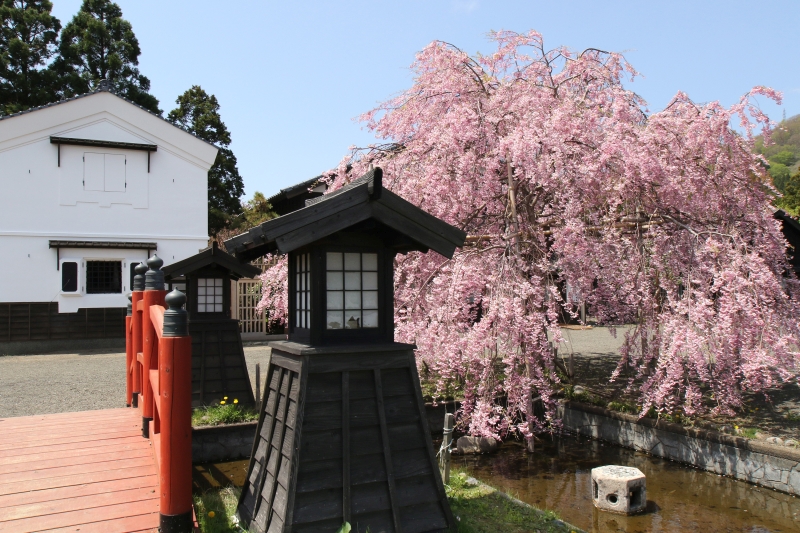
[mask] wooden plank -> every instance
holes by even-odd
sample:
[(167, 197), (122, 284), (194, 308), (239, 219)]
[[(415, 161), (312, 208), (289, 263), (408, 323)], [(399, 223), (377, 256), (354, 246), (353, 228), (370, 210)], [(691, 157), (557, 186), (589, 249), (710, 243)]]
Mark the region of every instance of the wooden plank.
[[(370, 200), (366, 184), (350, 190), (317, 205), (306, 207), (270, 221), (250, 230), (247, 235), (232, 238), (228, 241), (237, 253), (246, 250), (251, 255), (261, 247), (265, 247), (264, 243), (274, 242), (280, 236), (299, 229), (319, 219), (324, 218), (341, 210), (360, 204), (365, 204)], [(245, 241), (252, 241), (252, 245), (245, 245)]]
[(59, 467), (53, 467), (40, 470), (30, 470), (19, 472), (15, 472), (4, 474), (0, 474), (0, 486), (8, 484), (30, 481), (56, 478), (94, 472), (126, 468), (154, 466), (152, 456), (148, 457), (124, 458), (81, 465), (75, 465)]
[(381, 202), (372, 205), (372, 217), (382, 223), (406, 235), (415, 241), (430, 249), (434, 250), (447, 258), (452, 258), (457, 245), (401, 214), (389, 207), (385, 205)]
[(357, 485), (352, 488), (352, 496), (353, 514), (355, 515), (384, 510), (389, 510), (391, 506), (391, 496), (386, 482), (376, 482), (374, 483)]
[[(0, 471), (2, 471), (4, 466), (32, 462), (42, 462), (54, 459), (62, 458), (67, 461), (72, 457), (82, 457), (92, 453), (97, 447), (93, 445), (85, 448), (27, 454), (16, 454), (5, 457), (0, 457)], [(143, 444), (140, 442), (134, 442), (130, 443), (106, 445), (102, 448), (103, 453), (132, 451), (142, 449), (149, 450), (149, 444)], [(141, 441), (141, 436), (138, 440)]]
[(400, 352), (369, 352), (361, 354), (352, 354), (318, 355), (309, 357), (309, 371), (313, 374), (329, 372), (341, 372), (345, 370), (353, 371), (395, 368), (407, 367), (409, 363), (408, 353)]
[(362, 203), (345, 208), (313, 221), (306, 225), (293, 231), (283, 233), (275, 239), (278, 249), (284, 253), (297, 249), (348, 228), (358, 223), (370, 219), (373, 211), (368, 203)]
[(459, 247), (463, 246), (467, 236), (465, 232), (447, 223), (404, 199), (398, 195), (388, 190), (384, 189), (381, 194), (380, 203), (381, 205), (414, 222), (423, 228), (438, 235), (452, 244)]
[(343, 371), (341, 377), (341, 394), (342, 398), (341, 403), (342, 452), (342, 508), (344, 521), (349, 523), (351, 518), (351, 498), (350, 475), (350, 418), (349, 407), (350, 403), (349, 394), (349, 371)]
[(374, 373), (376, 397), (378, 406), (378, 411), (382, 436), (384, 458), (391, 505), (394, 528), (395, 533), (402, 533), (396, 502), (394, 472), (392, 460), (392, 456), (388, 439), (388, 432), (386, 424), (383, 400), (382, 382), (380, 369), (375, 369)]
[(273, 351), (270, 357), (270, 364), (274, 364), (278, 366), (292, 371), (299, 374), (301, 370), (302, 365), (300, 360), (294, 356), (273, 350)]
[[(261, 400), (262, 410), (259, 417), (254, 439), (251, 449), (250, 459), (246, 476), (246, 481), (237, 503), (237, 510), (243, 506), (246, 498), (250, 498), (246, 508), (252, 511), (255, 501), (255, 487), (253, 484), (253, 478), (257, 479), (258, 473), (255, 464), (262, 465), (266, 452), (266, 448), (263, 441), (260, 437), (261, 431), (266, 418), (265, 413), (268, 406), (268, 400), (269, 396), (273, 391), (267, 386), (265, 386), (263, 396)], [(266, 382), (270, 382), (275, 377), (270, 374), (276, 374), (274, 365), (269, 365)], [(247, 525), (252, 518), (252, 514), (248, 514), (244, 523)], [(258, 452), (263, 446), (264, 450), (264, 454), (260, 457)]]
[(131, 434), (130, 430), (116, 432), (98, 435), (77, 435), (61, 437), (57, 435), (52, 435), (47, 439), (43, 438), (37, 441), (29, 441), (20, 443), (8, 442), (4, 442), (0, 443), (0, 455), (5, 455), (9, 450), (28, 449), (30, 444), (37, 443), (41, 446), (60, 444), (71, 444), (85, 442), (94, 442), (96, 443), (100, 440), (115, 440), (119, 438), (128, 438)]
[[(28, 447), (21, 451), (14, 451), (0, 452), (0, 463), (13, 459), (41, 453), (56, 453), (92, 449), (96, 448), (98, 444), (97, 440), (93, 440), (74, 443), (48, 444), (50, 445), (34, 446)], [(124, 437), (113, 439), (113, 445), (141, 445), (143, 440), (140, 434), (136, 436)], [(105, 443), (107, 447), (111, 443)], [(146, 441), (145, 445), (149, 446)], [(19, 455), (23, 453), (27, 455)]]
[(85, 496), (108, 493), (136, 488), (153, 487), (158, 487), (158, 478), (157, 474), (151, 474), (108, 481), (104, 481), (73, 486), (43, 489), (29, 492), (18, 493), (0, 496), (0, 508), (7, 508), (25, 504), (30, 504), (42, 502), (51, 502)]
[(300, 450), (303, 439), (304, 416), (307, 409), (305, 403), (308, 395), (307, 391), (309, 375), (309, 357), (302, 357), (303, 362), (296, 385), (294, 383), (289, 395), (298, 404), (296, 419), (292, 421), (296, 429), (293, 441), (293, 452), (289, 466), (291, 474), (288, 488), (287, 511), (285, 517), (282, 521), (291, 524), (293, 521), (298, 473), (299, 464), (301, 455), (295, 452)]
[[(267, 429), (268, 437), (265, 438), (267, 445), (267, 453), (271, 453), (271, 448), (269, 445), (275, 432), (276, 418), (280, 395), (280, 391), (284, 388), (284, 381), (288, 379), (291, 374), (289, 370), (283, 369), (273, 373), (278, 374), (276, 385), (276, 389), (271, 391), (271, 395), (274, 399), (271, 404), (270, 425)], [(263, 487), (267, 473), (267, 464), (270, 456), (266, 456), (261, 466), (258, 479), (258, 483), (254, 492), (255, 496), (254, 506), (250, 514), (251, 519), (259, 514), (259, 508), (261, 504)], [(262, 532), (265, 529), (261, 528)]]
[[(428, 424), (425, 408), (422, 396), (421, 387), (416, 364), (412, 364), (409, 368), (417, 402), (419, 417), (418, 423), (420, 426), (425, 440), (427, 456), (434, 478), (441, 505), (445, 513), (447, 522), (453, 528), (456, 523), (448, 503), (441, 476), (434, 453), (430, 430)], [(413, 354), (410, 357), (413, 362)]]
[(104, 448), (100, 448), (101, 453), (73, 455), (65, 457), (59, 457), (55, 458), (0, 465), (0, 475), (31, 470), (45, 470), (50, 468), (72, 466), (123, 459), (131, 459), (143, 457), (152, 457), (152, 452), (147, 448), (140, 448), (137, 449), (108, 451)]
[(122, 468), (61, 477), (57, 478), (48, 478), (0, 485), (0, 496), (19, 493), (55, 488), (71, 486), (145, 476), (155, 475), (157, 474), (154, 461), (151, 465), (144, 467)]
[(137, 502), (119, 503), (98, 508), (77, 510), (50, 515), (41, 516), (0, 523), (0, 532), (19, 533), (38, 532), (52, 529), (85, 524), (149, 514), (158, 512), (159, 506), (159, 499), (150, 499)]
[(400, 508), (400, 512), (404, 528), (403, 533), (420, 533), (441, 530), (446, 530), (448, 523), (442, 505), (438, 502)]
[[(97, 443), (100, 440), (115, 440), (119, 438), (127, 438), (132, 434), (129, 430), (99, 435), (79, 435), (60, 437), (57, 435), (52, 435), (50, 439), (41, 439), (38, 443), (42, 445), (71, 444), (87, 442), (93, 442)], [(28, 445), (35, 443), (38, 441), (32, 441), (23, 443), (0, 443), (0, 455), (4, 455), (11, 450), (28, 449)]]
[(334, 490), (330, 490), (300, 493), (295, 495), (294, 504), (294, 511), (292, 524), (305, 524), (330, 519), (338, 519), (341, 526), (342, 516), (341, 500), (335, 497), (335, 492), (341, 493), (341, 488)]
[(388, 478), (386, 471), (385, 461), (383, 452), (357, 456), (357, 460), (353, 460), (351, 464), (351, 486), (354, 487), (358, 485), (372, 483), (378, 481), (386, 482)]
[(127, 430), (132, 431), (136, 424), (133, 420), (100, 419), (98, 422), (83, 421), (79, 424), (74, 423), (54, 426), (46, 425), (24, 429), (18, 428), (3, 432), (2, 442), (4, 445), (7, 441), (20, 439), (31, 440), (36, 439), (43, 435), (58, 436), (68, 436), (80, 433), (82, 429), (90, 434), (99, 435)]
[(122, 503), (156, 499), (160, 497), (154, 486), (150, 486), (82, 496), (77, 496), (67, 499), (24, 504), (5, 509), (0, 515), (0, 523), (59, 513), (89, 509)]
[(98, 417), (116, 418), (117, 417), (121, 418), (126, 415), (130, 416), (132, 410), (128, 408), (120, 408), (116, 409), (103, 409), (75, 412), (67, 412), (42, 415), (35, 415), (16, 417), (0, 418), (0, 423), (12, 425), (21, 425), (25, 424), (32, 425), (37, 425), (43, 422), (55, 421), (59, 419), (90, 419)]
[[(159, 513), (156, 512), (128, 517), (80, 525), (80, 533), (137, 533), (141, 532), (158, 533), (159, 521)], [(46, 533), (76, 533), (76, 526), (68, 526), (68, 527), (46, 530)]]

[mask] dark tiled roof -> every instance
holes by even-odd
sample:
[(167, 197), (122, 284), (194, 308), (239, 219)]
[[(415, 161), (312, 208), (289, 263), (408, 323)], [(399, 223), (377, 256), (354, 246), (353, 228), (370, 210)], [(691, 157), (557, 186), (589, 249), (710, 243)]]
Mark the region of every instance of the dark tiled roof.
[(248, 261), (275, 251), (286, 253), (372, 219), (405, 239), (398, 241), (396, 250), (401, 253), (412, 250), (434, 250), (446, 257), (452, 257), (456, 248), (464, 245), (466, 233), (435, 217), (382, 187), (382, 169), (374, 168), (348, 185), (332, 193), (306, 201), (305, 207), (265, 222), (239, 235), (225, 241), (224, 246), (241, 261)]
[(166, 119), (162, 116), (132, 101), (117, 94), (112, 90), (106, 87), (99, 87), (93, 91), (55, 102), (49, 103), (42, 106), (31, 108), (23, 111), (8, 115), (0, 115), (0, 121), (52, 107), (65, 103), (73, 101), (102, 92), (107, 92), (144, 111), (162, 120), (168, 124), (218, 149), (216, 145), (174, 124)]

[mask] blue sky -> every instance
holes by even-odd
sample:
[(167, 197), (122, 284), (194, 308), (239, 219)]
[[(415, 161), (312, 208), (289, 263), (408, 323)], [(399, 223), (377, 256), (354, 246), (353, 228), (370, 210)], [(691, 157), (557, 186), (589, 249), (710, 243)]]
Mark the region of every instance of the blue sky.
[[(152, 91), (166, 112), (173, 108), (176, 97), (195, 83), (219, 98), (222, 117), (231, 132), (247, 199), (258, 189), (268, 195), (336, 166), (351, 145), (366, 146), (373, 138), (354, 118), (411, 85), (410, 65), (416, 52), (435, 39), (450, 42), (471, 53), (493, 51), (485, 36), (490, 30), (539, 31), (549, 46), (565, 45), (576, 50), (593, 47), (622, 53), (644, 77), (628, 86), (646, 99), (652, 112), (662, 109), (679, 89), (698, 102), (717, 100), (729, 106), (754, 85), (767, 85), (784, 92), (784, 106), (762, 105), (775, 120), (800, 113), (800, 67), (798, 39), (800, 1), (622, 1), (564, 1), (438, 0), (305, 2), (173, 0), (117, 0), (141, 44), (140, 71), (151, 79)], [(81, 0), (53, 0), (55, 14), (64, 26), (78, 10)]]

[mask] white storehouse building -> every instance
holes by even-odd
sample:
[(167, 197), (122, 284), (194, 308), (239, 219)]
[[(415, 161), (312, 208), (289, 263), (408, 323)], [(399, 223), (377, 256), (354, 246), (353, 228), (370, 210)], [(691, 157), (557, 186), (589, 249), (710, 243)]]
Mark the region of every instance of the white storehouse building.
[(189, 257), (207, 246), (207, 174), (217, 155), (217, 148), (105, 89), (0, 119), (0, 341), (14, 341), (119, 336), (134, 266), (156, 252), (167, 264)]

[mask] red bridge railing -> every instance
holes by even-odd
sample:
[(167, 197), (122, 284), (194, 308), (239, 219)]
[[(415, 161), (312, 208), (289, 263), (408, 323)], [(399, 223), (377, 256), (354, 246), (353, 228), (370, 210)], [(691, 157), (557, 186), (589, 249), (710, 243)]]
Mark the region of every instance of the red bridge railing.
[(149, 269), (140, 264), (137, 268), (126, 325), (126, 401), (129, 406), (138, 407), (142, 414), (142, 436), (151, 440), (155, 452), (160, 484), (160, 533), (188, 533), (192, 531), (191, 463), (191, 339), (188, 334), (187, 313), (182, 308), (186, 300), (185, 294), (177, 290), (168, 294), (164, 289), (164, 274), (159, 270), (164, 261), (154, 256), (147, 261)]

